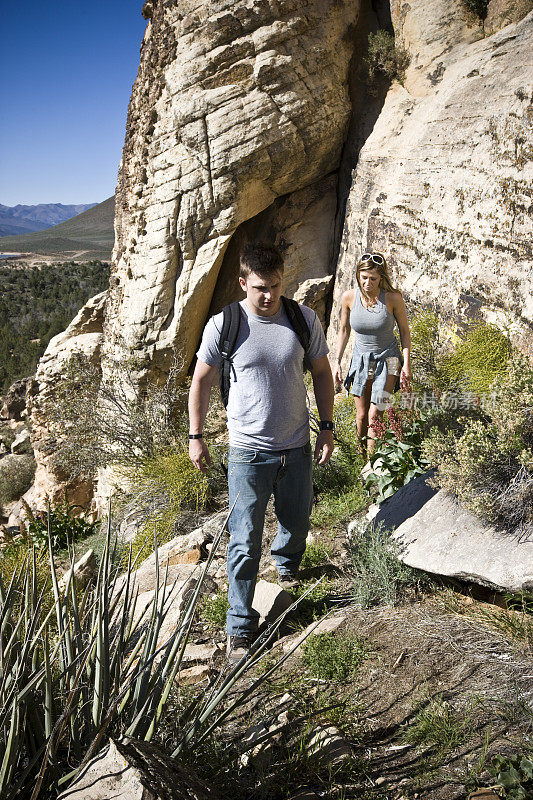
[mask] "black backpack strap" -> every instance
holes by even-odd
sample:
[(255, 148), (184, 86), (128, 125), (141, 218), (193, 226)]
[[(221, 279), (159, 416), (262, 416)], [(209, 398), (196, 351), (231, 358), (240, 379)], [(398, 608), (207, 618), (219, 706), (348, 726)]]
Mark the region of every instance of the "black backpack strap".
[(310, 338), (310, 330), (299, 304), (295, 300), (282, 296), (281, 299), (288, 318), (304, 350), (304, 370), (312, 371), (312, 363), (309, 356)]
[(220, 372), (220, 388), (222, 401), (225, 408), (227, 407), (229, 396), (231, 369), (231, 357), (235, 347), (240, 325), (241, 311), (239, 302), (236, 301), (223, 308), (223, 322), (219, 341), (219, 345), (222, 361)]

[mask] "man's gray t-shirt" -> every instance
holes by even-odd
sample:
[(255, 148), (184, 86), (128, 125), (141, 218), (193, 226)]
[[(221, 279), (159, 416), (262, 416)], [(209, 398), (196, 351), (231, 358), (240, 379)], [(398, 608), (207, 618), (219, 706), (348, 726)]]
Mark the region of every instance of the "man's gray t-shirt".
[[(293, 449), (305, 445), (309, 440), (309, 422), (302, 365), (304, 350), (282, 306), (273, 316), (259, 316), (251, 313), (243, 299), (241, 305), (241, 318), (238, 336), (232, 358), (231, 377), (227, 415), (230, 446), (269, 451)], [(210, 366), (221, 367), (221, 358), (219, 344), (224, 314), (220, 313), (208, 320), (197, 355), (198, 359)], [(329, 351), (322, 328), (315, 312), (306, 306), (300, 306), (310, 330), (309, 357), (313, 360), (326, 356)]]

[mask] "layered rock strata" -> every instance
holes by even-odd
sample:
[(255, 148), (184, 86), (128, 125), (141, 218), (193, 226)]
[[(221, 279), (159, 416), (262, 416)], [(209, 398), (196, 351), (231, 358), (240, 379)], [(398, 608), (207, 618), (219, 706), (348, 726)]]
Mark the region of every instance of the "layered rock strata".
[[(347, 74), (352, 51), (351, 32), (358, 14), (358, 2), (339, 0), (218, 0), (207, 3), (145, 3), (144, 13), (149, 19), (142, 47), (140, 68), (129, 107), (126, 137), (117, 190), (116, 239), (105, 348), (117, 351), (116, 335), (137, 358), (140, 376), (165, 370), (174, 351), (181, 353), (185, 369), (190, 364), (211, 305), (219, 273), (232, 274), (234, 263), (224, 264), (226, 250), (239, 227), (272, 207), (269, 217), (259, 221), (258, 227), (293, 231), (291, 243), (279, 242), (293, 252), (292, 264), (304, 263), (305, 274), (288, 276), (292, 287), (309, 278), (321, 279), (331, 271), (331, 235), (316, 253), (314, 221), (319, 218), (318, 232), (333, 228), (337, 200), (331, 181), (322, 180), (337, 169), (350, 117)], [(307, 227), (308, 237), (295, 233)], [(305, 255), (313, 254), (310, 266)]]
[(391, 6), (397, 41), (406, 48), (411, 58), (403, 86), (395, 82), (388, 93), (381, 114), (360, 152), (348, 201), (337, 271), (329, 339), (333, 344), (338, 328), (342, 292), (354, 285), (356, 263), (363, 250), (377, 250), (386, 254), (397, 286), (413, 301), (452, 308), (463, 317), (483, 315), (490, 321), (510, 324), (518, 337), (529, 329), (533, 320), (533, 266), (531, 244), (532, 129), (533, 109), (531, 102), (533, 67), (532, 50), (533, 14), (485, 38), (481, 26), (468, 17), (460, 0), (435, 1), (417, 0), (408, 4), (397, 0)]

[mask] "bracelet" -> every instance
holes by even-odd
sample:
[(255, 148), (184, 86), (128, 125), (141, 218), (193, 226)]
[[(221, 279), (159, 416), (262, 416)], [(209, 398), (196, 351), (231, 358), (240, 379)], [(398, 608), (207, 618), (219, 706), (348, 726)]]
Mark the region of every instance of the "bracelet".
[(333, 421), (321, 420), (320, 423), (319, 428), (320, 426), (320, 431), (326, 431), (324, 430), (334, 431), (335, 427)]
[(189, 440), (203, 439), (203, 434), (201, 433), (197, 434), (189, 434)]

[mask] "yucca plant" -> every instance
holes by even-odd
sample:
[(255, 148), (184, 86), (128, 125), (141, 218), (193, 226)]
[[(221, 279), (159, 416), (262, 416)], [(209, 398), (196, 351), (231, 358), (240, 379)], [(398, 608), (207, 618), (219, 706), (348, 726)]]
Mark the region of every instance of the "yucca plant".
[[(226, 527), (228, 515), (199, 574), (193, 591), (184, 606), (174, 634), (161, 646), (156, 646), (169, 605), (175, 600), (175, 585), (168, 585), (168, 566), (161, 585), (156, 548), (156, 577), (153, 601), (140, 613), (136, 613), (138, 594), (131, 555), (126, 572), (120, 576), (113, 564), (111, 520), (108, 515), (107, 538), (95, 586), (78, 591), (73, 569), (63, 591), (57, 582), (50, 530), (49, 541), (50, 581), (39, 590), (35, 549), (12, 578), (6, 590), (0, 582), (0, 798), (12, 800), (38, 800), (56, 797), (59, 788), (65, 788), (105, 742), (105, 738), (121, 736), (152, 740), (179, 672), (204, 579)], [(173, 756), (200, 743), (256, 690), (261, 683), (292, 654), (282, 655), (274, 667), (258, 678), (225, 707), (220, 708), (239, 679), (253, 663), (254, 669), (274, 637), (285, 615), (255, 645), (250, 656), (235, 664), (227, 674), (221, 673), (206, 692), (188, 707), (179, 723), (184, 735)], [(51, 587), (54, 602), (48, 611), (44, 600)]]

